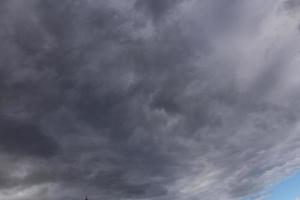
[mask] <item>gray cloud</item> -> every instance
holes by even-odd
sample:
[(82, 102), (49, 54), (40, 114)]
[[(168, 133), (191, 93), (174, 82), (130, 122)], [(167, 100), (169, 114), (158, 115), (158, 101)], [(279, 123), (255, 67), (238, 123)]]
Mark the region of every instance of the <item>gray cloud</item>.
[(285, 2), (285, 6), (286, 5), (288, 9), (294, 9), (300, 6), (300, 2), (297, 0), (289, 0)]
[(0, 135), (1, 143), (1, 151), (13, 154), (20, 155), (30, 155), (47, 158), (53, 156), (58, 153), (59, 147), (55, 141), (46, 135), (40, 132), (39, 127), (33, 124), (30, 124), (25, 122), (21, 122), (14, 120), (4, 119), (0, 119), (1, 131)]
[(148, 15), (150, 15), (150, 18), (157, 22), (159, 20), (165, 15), (167, 15), (170, 10), (176, 6), (181, 0), (177, 0), (173, 1), (169, 0), (160, 1), (150, 0), (139, 0), (135, 2), (135, 8), (139, 10), (140, 10)]
[(0, 166), (0, 198), (19, 200), (32, 199), (81, 199), (86, 193), (93, 199), (198, 199), (209, 200), (213, 199), (230, 200), (257, 194), (270, 185), (296, 170), (299, 166), (298, 106), (298, 95), (295, 91), (299, 88), (296, 65), (298, 61), (296, 35), (299, 16), (289, 13), (291, 1), (283, 1), (276, 5), (272, 2), (220, 1), (158, 1), (146, 0), (130, 1), (126, 4), (111, 0), (101, 2), (90, 0), (42, 1), (38, 0), (20, 1), (14, 0), (1, 2), (6, 9), (1, 12), (0, 83), (1, 108), (0, 129), (0, 163), (6, 163)]

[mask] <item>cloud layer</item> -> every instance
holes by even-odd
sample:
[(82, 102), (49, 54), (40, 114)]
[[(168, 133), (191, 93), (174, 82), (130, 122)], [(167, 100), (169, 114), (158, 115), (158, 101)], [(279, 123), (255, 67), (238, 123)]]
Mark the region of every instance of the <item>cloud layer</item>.
[(300, 2), (296, 0), (237, 1), (205, 0), (130, 0), (126, 1), (108, 0), (101, 1), (91, 0), (2, 0), (0, 4), (0, 149), (0, 199), (13, 200), (79, 200), (87, 194), (93, 199), (128, 199), (233, 200), (257, 194), (267, 187), (296, 170), (300, 166), (299, 101), (300, 27)]

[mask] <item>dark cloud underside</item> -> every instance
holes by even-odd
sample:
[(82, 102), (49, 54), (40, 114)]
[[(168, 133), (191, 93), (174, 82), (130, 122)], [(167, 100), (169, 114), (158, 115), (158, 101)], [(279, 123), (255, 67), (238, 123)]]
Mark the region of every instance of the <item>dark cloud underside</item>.
[(299, 63), (299, 26), (298, 1), (262, 1), (179, 0), (131, 0), (124, 2), (113, 0), (98, 1), (94, 0), (13, 0), (0, 2), (0, 199), (15, 200), (63, 200), (81, 199), (86, 193), (93, 199), (154, 199), (163, 200), (174, 199), (231, 200), (253, 195), (299, 168), (299, 108), (297, 104), (299, 84), (297, 67)]

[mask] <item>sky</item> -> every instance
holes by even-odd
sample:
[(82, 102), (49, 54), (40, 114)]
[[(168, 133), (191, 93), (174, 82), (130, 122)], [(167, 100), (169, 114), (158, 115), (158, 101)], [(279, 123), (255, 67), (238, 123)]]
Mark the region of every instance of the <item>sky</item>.
[[(300, 165), (300, 103), (300, 0), (125, 0), (0, 0), (0, 200), (79, 200), (88, 195), (91, 200), (101, 199), (112, 200), (239, 200), (254, 196), (258, 200), (273, 200), (284, 194), (281, 200), (288, 200), (294, 189), (298, 187), (299, 177), (287, 184), (289, 189), (281, 193), (282, 187), (276, 185), (297, 171)], [(275, 185), (274, 197), (266, 196), (263, 191)]]
[(300, 185), (300, 173), (297, 173), (290, 176), (284, 180), (280, 183), (276, 185), (270, 190), (267, 197), (266, 195), (266, 200), (299, 200), (300, 198), (300, 189), (299, 191)]

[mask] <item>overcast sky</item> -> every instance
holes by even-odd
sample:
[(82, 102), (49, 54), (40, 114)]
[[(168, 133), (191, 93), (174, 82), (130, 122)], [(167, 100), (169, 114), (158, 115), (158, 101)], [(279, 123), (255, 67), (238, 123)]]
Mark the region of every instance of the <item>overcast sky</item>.
[(133, 200), (137, 199), (160, 200), (237, 200), (250, 195), (254, 195), (293, 172), (300, 167), (300, 13), (300, 0), (108, 0), (0, 0), (0, 200), (78, 200), (89, 194), (90, 200)]

